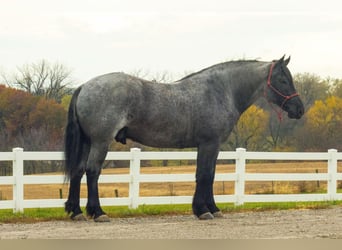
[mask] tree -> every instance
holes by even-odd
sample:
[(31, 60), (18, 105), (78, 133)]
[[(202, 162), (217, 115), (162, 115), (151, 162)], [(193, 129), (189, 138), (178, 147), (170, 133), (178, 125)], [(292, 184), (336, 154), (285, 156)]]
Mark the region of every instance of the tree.
[(72, 96), (70, 93), (70, 95), (68, 94), (69, 95), (64, 95), (62, 99), (61, 100), (61, 104), (66, 111), (68, 111)]
[(308, 109), (312, 105), (313, 105), (316, 100), (325, 100), (327, 97), (329, 93), (329, 82), (323, 80), (318, 76), (314, 74), (306, 73), (302, 73), (298, 74), (295, 74), (293, 78), (294, 83), (298, 93), (299, 93), (302, 100), (305, 108)]
[(338, 97), (332, 96), (323, 101), (321, 100), (317, 100), (307, 113), (305, 117), (305, 122), (303, 127), (298, 131), (299, 142), (301, 142), (300, 147), (301, 150), (310, 150), (325, 151), (330, 148), (334, 148), (342, 151), (342, 129), (341, 131), (342, 123), (342, 99)]
[(1, 131), (9, 136), (16, 136), (24, 131), (28, 125), (28, 117), (34, 110), (35, 105), (39, 99), (35, 98), (31, 98), (30, 99), (31, 95), (23, 91), (18, 90), (4, 87), (6, 86), (1, 85), (0, 90), (0, 127)]
[(269, 118), (269, 114), (265, 111), (255, 105), (253, 105), (245, 111), (241, 116), (237, 124), (234, 128), (227, 142), (228, 146), (230, 150), (234, 150), (239, 147), (243, 147), (249, 150), (257, 151), (258, 150), (263, 150), (266, 144), (265, 135)]
[(62, 105), (58, 104), (53, 100), (46, 100), (45, 98), (34, 96), (26, 92), (16, 89), (5, 87), (4, 85), (0, 85), (0, 148), (3, 150), (9, 150), (13, 147), (21, 146), (28, 150), (61, 150), (63, 143), (63, 133), (66, 120), (66, 112)]
[(327, 80), (325, 80), (329, 83), (330, 89), (330, 91), (331, 95), (341, 98), (342, 98), (342, 79), (327, 78)]
[(7, 85), (11, 87), (20, 89), (37, 96), (42, 96), (48, 99), (53, 99), (60, 103), (62, 98), (66, 94), (70, 94), (72, 82), (71, 77), (71, 72), (68, 68), (61, 64), (57, 63), (52, 64), (45, 60), (42, 60), (36, 63), (27, 64), (17, 68), (17, 72), (10, 77), (3, 75), (3, 77)]

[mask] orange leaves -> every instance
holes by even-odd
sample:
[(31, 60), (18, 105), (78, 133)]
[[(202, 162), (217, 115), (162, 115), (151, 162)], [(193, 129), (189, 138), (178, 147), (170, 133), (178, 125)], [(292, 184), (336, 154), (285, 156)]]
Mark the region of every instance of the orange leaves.
[(2, 129), (6, 129), (6, 132), (10, 134), (17, 134), (21, 132), (27, 124), (27, 120), (29, 115), (32, 111), (36, 102), (36, 98), (29, 98), (31, 97), (28, 93), (14, 89), (1, 87), (0, 92), (0, 114), (1, 112), (0, 118), (2, 122)]
[(63, 129), (65, 124), (66, 112), (61, 105), (52, 100), (47, 100), (41, 97), (34, 96), (26, 92), (0, 85), (0, 129), (3, 135), (5, 135), (6, 142), (0, 142), (0, 146), (5, 147), (7, 149), (18, 146), (25, 147), (25, 145), (15, 145), (16, 143), (25, 141), (33, 135), (32, 132), (37, 137), (37, 131), (41, 131), (38, 134), (45, 134), (47, 138), (40, 138), (40, 140), (58, 140), (60, 141), (63, 136)]
[(29, 123), (34, 127), (42, 127), (46, 129), (59, 129), (63, 127), (66, 121), (65, 118), (65, 111), (63, 107), (59, 104), (52, 100), (47, 100), (39, 97), (39, 101), (37, 103), (35, 107), (34, 112), (31, 113)]

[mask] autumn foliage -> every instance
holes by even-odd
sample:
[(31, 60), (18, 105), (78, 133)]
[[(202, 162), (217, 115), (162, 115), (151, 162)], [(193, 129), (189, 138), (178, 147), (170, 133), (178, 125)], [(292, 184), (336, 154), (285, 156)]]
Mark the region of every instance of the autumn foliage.
[(262, 140), (265, 138), (267, 131), (267, 124), (269, 120), (269, 113), (253, 104), (249, 109), (242, 114), (237, 125), (234, 128), (230, 136), (230, 140), (228, 142), (232, 148), (244, 147), (254, 151), (263, 151), (266, 141)]
[(62, 150), (63, 133), (66, 120), (66, 112), (62, 105), (59, 104), (52, 100), (48, 100), (42, 97), (34, 96), (26, 92), (0, 85), (0, 147), (1, 151), (10, 151), (14, 147), (22, 147), (26, 150)]
[(342, 150), (342, 99), (338, 97), (334, 96), (330, 96), (325, 100), (316, 100), (313, 106), (310, 108), (306, 114), (305, 121), (302, 128), (300, 134), (302, 138), (298, 143), (300, 148), (311, 151), (318, 151), (327, 149), (332, 148)]

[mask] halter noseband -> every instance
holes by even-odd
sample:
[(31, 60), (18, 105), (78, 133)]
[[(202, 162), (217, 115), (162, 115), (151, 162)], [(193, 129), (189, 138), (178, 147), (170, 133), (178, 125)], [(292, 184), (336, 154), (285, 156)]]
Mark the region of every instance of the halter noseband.
[[(298, 96), (300, 95), (296, 92), (290, 95), (285, 95), (282, 93), (276, 88), (271, 84), (271, 79), (273, 71), (275, 64), (275, 62), (272, 62), (267, 80), (267, 87), (269, 88), (278, 95), (284, 98), (284, 99), (281, 105), (280, 106), (281, 110), (282, 110), (285, 103), (294, 97)], [(282, 111), (277, 111), (271, 104), (271, 106), (277, 114), (280, 121), (282, 120)], [(266, 89), (264, 92), (264, 94), (266, 99), (270, 104), (270, 102), (267, 97), (266, 93)]]

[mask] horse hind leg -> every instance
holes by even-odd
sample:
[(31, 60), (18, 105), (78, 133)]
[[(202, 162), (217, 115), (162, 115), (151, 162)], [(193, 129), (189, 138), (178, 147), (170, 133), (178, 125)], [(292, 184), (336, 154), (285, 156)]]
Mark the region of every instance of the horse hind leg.
[(70, 182), (68, 199), (65, 204), (65, 211), (69, 214), (71, 213), (70, 219), (77, 221), (85, 221), (86, 219), (80, 207), (80, 190), (81, 180), (85, 172), (85, 168), (89, 153), (90, 148), (90, 144), (84, 144), (83, 146), (82, 159), (79, 165), (73, 171), (70, 178)]
[(86, 208), (87, 210), (87, 214), (94, 219), (95, 222), (110, 222), (109, 217), (105, 214), (100, 205), (98, 187), (98, 180), (101, 173), (101, 169), (107, 153), (110, 142), (106, 141), (101, 142), (92, 142), (92, 143), (87, 163), (86, 170), (87, 181), (88, 195), (88, 200)]
[(81, 179), (83, 175), (84, 172), (81, 172), (75, 176), (70, 180), (69, 195), (68, 199), (65, 204), (65, 211), (69, 214), (71, 213), (70, 219), (77, 221), (84, 221), (86, 220), (80, 207), (80, 187)]

